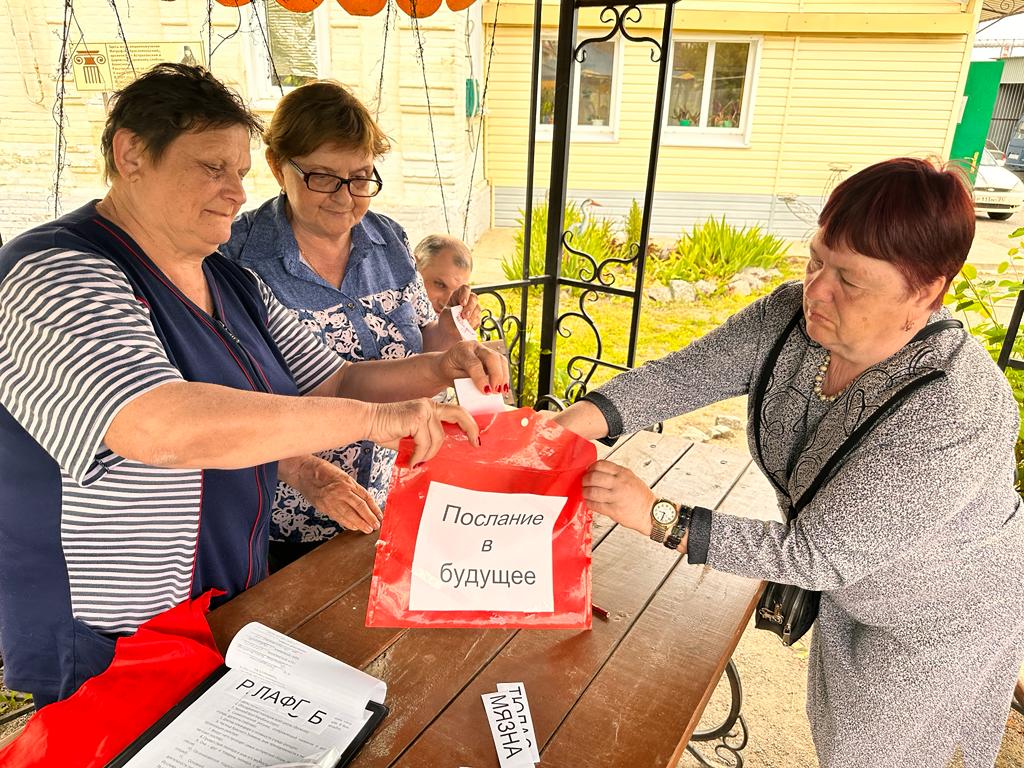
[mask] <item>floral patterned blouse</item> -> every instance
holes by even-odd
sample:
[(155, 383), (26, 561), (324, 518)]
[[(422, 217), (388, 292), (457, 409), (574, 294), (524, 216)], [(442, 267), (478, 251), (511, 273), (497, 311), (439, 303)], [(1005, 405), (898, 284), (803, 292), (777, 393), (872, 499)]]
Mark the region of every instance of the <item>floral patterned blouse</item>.
[[(437, 319), (413, 260), (405, 231), (391, 218), (369, 211), (353, 229), (349, 260), (340, 289), (324, 281), (301, 256), (284, 207), (285, 199), (283, 194), (242, 215), (234, 222), (231, 240), (219, 250), (229, 258), (255, 271), (271, 288), (281, 302), (331, 348), (349, 361), (402, 358), (423, 351), (421, 328)], [(278, 483), (270, 532), (271, 541), (314, 542), (332, 538), (342, 527), (309, 505), (298, 491), (284, 483)], [(384, 509), (395, 453), (365, 440), (318, 454), (347, 472), (372, 493), (379, 506)]]

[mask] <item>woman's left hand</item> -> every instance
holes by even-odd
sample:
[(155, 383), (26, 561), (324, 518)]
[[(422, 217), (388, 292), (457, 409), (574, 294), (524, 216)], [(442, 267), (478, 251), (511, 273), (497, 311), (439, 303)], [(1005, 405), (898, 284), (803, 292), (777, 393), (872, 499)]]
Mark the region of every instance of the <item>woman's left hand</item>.
[(447, 307), (462, 306), (461, 316), (474, 330), (479, 328), (481, 320), (481, 310), (479, 300), (476, 294), (473, 293), (469, 285), (461, 285), (452, 293), (447, 303)]
[(606, 515), (620, 524), (649, 536), (652, 530), (651, 509), (657, 498), (648, 485), (629, 469), (609, 461), (601, 460), (591, 465), (584, 477), (582, 483), (583, 498), (590, 510)]
[(461, 341), (449, 347), (447, 351), (435, 357), (437, 377), (449, 383), (457, 378), (470, 378), (480, 391), (487, 393), (499, 393), (508, 391), (509, 375), (507, 362), (504, 356), (476, 341)]

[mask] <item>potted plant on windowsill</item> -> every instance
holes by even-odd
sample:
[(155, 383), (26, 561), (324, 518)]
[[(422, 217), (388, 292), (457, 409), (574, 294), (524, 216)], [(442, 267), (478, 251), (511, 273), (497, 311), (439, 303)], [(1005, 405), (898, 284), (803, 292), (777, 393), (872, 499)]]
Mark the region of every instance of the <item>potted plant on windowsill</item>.
[(690, 126), (696, 124), (698, 121), (694, 118), (693, 114), (684, 108), (680, 107), (673, 111), (671, 115), (671, 122), (679, 126)]
[(731, 128), (738, 126), (738, 108), (734, 103), (730, 103), (722, 108), (713, 115), (711, 123), (714, 127)]

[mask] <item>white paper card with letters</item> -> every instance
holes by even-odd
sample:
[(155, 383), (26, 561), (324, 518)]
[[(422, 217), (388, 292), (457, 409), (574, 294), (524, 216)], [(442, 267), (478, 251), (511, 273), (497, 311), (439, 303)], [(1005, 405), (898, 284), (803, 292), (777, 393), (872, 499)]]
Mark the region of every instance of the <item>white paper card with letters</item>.
[(523, 731), (511, 700), (511, 694), (500, 691), (493, 693), (486, 693), (481, 696), (501, 768), (531, 768), (536, 762), (530, 747), (530, 742)]
[(568, 497), (474, 491), (432, 481), (427, 492), (413, 556), (409, 610), (468, 611), (552, 612), (554, 608), (551, 537), (555, 522)]
[(517, 728), (522, 734), (530, 749), (532, 759), (534, 763), (540, 762), (540, 758), (533, 726), (532, 718), (525, 690), (525, 685), (521, 682), (514, 683), (500, 683), (496, 685), (498, 693), (506, 693), (510, 696), (509, 703), (513, 710)]
[(480, 391), (470, 378), (458, 378), (453, 381), (458, 404), (474, 415), (488, 415), (504, 411), (506, 407), (502, 396), (497, 393), (486, 394)]

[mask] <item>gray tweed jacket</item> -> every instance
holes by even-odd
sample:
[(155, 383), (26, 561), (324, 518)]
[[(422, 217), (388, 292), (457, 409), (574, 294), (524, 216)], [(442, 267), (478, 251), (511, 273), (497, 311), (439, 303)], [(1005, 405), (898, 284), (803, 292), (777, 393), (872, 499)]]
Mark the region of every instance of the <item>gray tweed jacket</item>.
[[(1019, 413), (1006, 379), (982, 348), (963, 330), (945, 330), (907, 347), (865, 373), (831, 404), (813, 396), (813, 381), (826, 351), (806, 336), (802, 321), (780, 354), (760, 413), (749, 413), (748, 431), (754, 460), (778, 488), (783, 512), (833, 451), (896, 384), (934, 370), (945, 374), (917, 390), (879, 423), (835, 469), (807, 507), (789, 525), (713, 513), (695, 517), (691, 527), (689, 559), (726, 572), (801, 586), (823, 592), (809, 658), (807, 711), (820, 763), (827, 768), (944, 768), (959, 746), (966, 768), (993, 766), (1005, 726), (1013, 685), (1024, 657), (1024, 519), (1013, 484)], [(768, 353), (802, 303), (801, 284), (789, 282), (684, 349), (619, 376), (590, 395), (608, 420), (611, 433), (632, 431), (753, 389)], [(761, 435), (761, 451), (754, 443), (755, 424)], [(930, 322), (949, 316), (943, 309)]]

